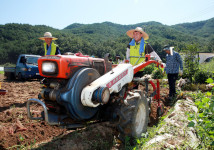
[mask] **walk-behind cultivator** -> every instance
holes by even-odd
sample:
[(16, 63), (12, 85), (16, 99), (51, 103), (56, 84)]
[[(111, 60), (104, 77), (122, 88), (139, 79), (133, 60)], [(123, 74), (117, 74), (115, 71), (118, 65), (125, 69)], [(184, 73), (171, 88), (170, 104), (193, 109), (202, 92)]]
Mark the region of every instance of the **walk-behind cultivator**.
[[(50, 56), (45, 56), (38, 59), (39, 74), (45, 78), (41, 82), (43, 87), (37, 99), (29, 99), (27, 103), (27, 109), (28, 117), (33, 120), (44, 120), (51, 125), (57, 125), (68, 128), (76, 128), (84, 126), (88, 121), (99, 121), (110, 120), (116, 123), (120, 138), (122, 139), (126, 136), (135, 137), (140, 137), (142, 133), (146, 131), (148, 126), (150, 109), (152, 99), (158, 100), (158, 114), (161, 115), (162, 111), (159, 101), (160, 95), (160, 90), (159, 81), (157, 80), (156, 85), (150, 78), (144, 77), (140, 78), (134, 77), (134, 74), (149, 64), (156, 64), (158, 68), (162, 64), (155, 60), (150, 60), (150, 55), (146, 55), (147, 61), (135, 66), (126, 63), (113, 66), (108, 60), (108, 54), (102, 59), (85, 56), (80, 53), (75, 53), (77, 54)], [(36, 116), (33, 110), (33, 106), (35, 103), (40, 105), (44, 108), (40, 115)], [(145, 85), (145, 91), (133, 89), (134, 85), (138, 85), (141, 84)], [(153, 88), (152, 94), (148, 94), (148, 85), (151, 84)]]

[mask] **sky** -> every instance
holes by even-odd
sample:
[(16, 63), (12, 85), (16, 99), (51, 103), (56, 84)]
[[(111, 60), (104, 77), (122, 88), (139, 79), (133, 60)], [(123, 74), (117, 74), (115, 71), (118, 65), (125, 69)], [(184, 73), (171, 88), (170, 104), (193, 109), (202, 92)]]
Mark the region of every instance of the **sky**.
[(58, 29), (62, 29), (74, 23), (89, 24), (97, 23), (101, 23), (106, 21), (123, 25), (128, 25), (146, 22), (153, 21), (159, 22), (166, 25), (173, 25), (183, 23), (188, 23), (206, 20), (214, 17), (214, 0), (0, 0), (0, 26), (9, 23), (17, 23), (35, 25), (44, 25), (52, 27)]

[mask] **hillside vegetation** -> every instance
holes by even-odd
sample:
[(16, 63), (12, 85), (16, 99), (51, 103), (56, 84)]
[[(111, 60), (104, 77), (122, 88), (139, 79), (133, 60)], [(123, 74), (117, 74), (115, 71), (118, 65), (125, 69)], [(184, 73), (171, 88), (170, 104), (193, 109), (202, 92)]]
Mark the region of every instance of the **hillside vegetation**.
[(98, 23), (90, 24), (81, 24), (75, 23), (68, 26), (61, 30), (55, 29), (51, 27), (43, 25), (38, 25), (34, 26), (27, 24), (10, 24), (0, 25), (0, 65), (7, 63), (15, 63), (17, 58), (19, 54), (27, 53), (28, 54), (36, 54), (43, 55), (44, 52), (43, 47), (43, 42), (37, 38), (43, 36), (44, 32), (48, 31), (52, 33), (54, 37), (59, 39), (55, 42), (59, 45), (61, 53), (70, 52), (82, 52), (83, 54), (92, 55), (99, 57), (103, 57), (105, 53), (110, 53), (113, 60), (114, 60), (115, 56), (120, 55), (123, 59), (125, 56), (126, 47), (130, 38), (125, 34), (128, 30), (136, 28), (138, 26), (145, 28), (146, 32), (149, 34), (150, 38), (148, 41), (161, 57), (163, 57), (162, 48), (165, 44), (169, 44), (175, 46), (177, 51), (181, 51), (185, 50), (187, 45), (193, 44), (197, 44), (199, 51), (204, 52), (214, 52), (214, 18), (207, 20), (198, 22), (181, 24), (170, 26), (164, 25), (160, 23), (156, 22), (149, 22), (130, 25), (122, 25), (109, 22)]

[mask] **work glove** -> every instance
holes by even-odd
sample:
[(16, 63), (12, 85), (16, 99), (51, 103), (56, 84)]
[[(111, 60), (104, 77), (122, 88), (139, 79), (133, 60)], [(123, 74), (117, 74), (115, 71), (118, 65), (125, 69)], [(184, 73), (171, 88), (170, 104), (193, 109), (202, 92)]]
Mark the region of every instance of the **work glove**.
[(161, 67), (164, 68), (166, 67), (166, 64), (165, 63), (161, 63)]
[(125, 63), (129, 63), (129, 59), (128, 61), (126, 58)]
[(183, 74), (183, 70), (179, 70), (179, 75), (182, 76)]

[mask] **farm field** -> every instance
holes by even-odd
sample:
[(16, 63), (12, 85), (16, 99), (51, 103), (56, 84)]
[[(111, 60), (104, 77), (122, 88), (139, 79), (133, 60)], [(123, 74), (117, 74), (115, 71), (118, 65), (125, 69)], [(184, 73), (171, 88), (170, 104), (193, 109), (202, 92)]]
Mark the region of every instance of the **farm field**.
[[(56, 126), (51, 126), (46, 123), (42, 121), (33, 121), (28, 119), (27, 116), (26, 103), (28, 99), (33, 98), (37, 98), (40, 91), (41, 86), (39, 81), (35, 80), (22, 82), (20, 81), (11, 81), (5, 80), (2, 74), (0, 74), (1, 88), (9, 91), (4, 95), (0, 95), (0, 135), (1, 133), (0, 142), (0, 149), (23, 149), (25, 148), (30, 149), (34, 147), (45, 149), (64, 149), (62, 150), (71, 149), (119, 149), (124, 146), (116, 144), (115, 136), (118, 134), (116, 130), (115, 125), (109, 122), (105, 122), (90, 124), (86, 127), (73, 130), (69, 130), (60, 128)], [(157, 125), (158, 121), (156, 115), (156, 107), (157, 103), (155, 101), (152, 105), (152, 112), (150, 116), (150, 122), (149, 126)], [(162, 88), (161, 93), (161, 98), (164, 105), (165, 103), (165, 99), (168, 91), (166, 88)], [(168, 111), (169, 107), (165, 106), (165, 115)]]

